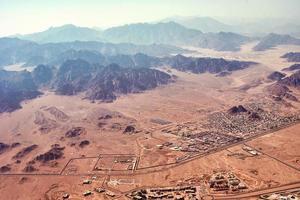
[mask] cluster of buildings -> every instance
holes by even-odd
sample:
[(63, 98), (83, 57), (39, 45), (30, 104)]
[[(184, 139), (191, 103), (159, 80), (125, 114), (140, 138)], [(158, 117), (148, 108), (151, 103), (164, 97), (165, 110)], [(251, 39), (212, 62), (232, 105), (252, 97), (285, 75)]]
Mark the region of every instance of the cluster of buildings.
[(165, 199), (184, 200), (195, 200), (199, 199), (197, 196), (197, 191), (196, 187), (192, 186), (177, 186), (175, 187), (153, 188), (137, 190), (127, 195), (130, 199), (138, 200)]
[(247, 188), (247, 186), (237, 177), (233, 173), (229, 172), (218, 172), (214, 174), (213, 174), (210, 179), (209, 181), (209, 185), (212, 190), (218, 192), (218, 191), (231, 192), (235, 192), (248, 189)]
[(186, 141), (182, 146), (182, 150), (180, 151), (188, 152), (192, 152), (203, 153), (208, 152), (214, 149), (233, 143), (237, 142), (242, 140), (242, 138), (235, 137), (230, 135), (226, 135), (218, 132), (210, 131), (201, 131), (203, 132), (196, 133), (188, 136), (184, 138)]
[[(266, 111), (260, 108), (256, 105), (250, 105), (247, 107), (248, 111), (240, 113), (233, 114), (226, 112), (218, 112), (214, 113), (209, 116), (208, 123), (203, 126), (210, 130), (215, 130), (227, 134), (227, 133), (244, 138), (250, 137), (257, 134), (267, 131), (270, 131), (296, 122), (300, 120), (300, 115), (295, 115), (283, 116), (273, 111), (272, 112)], [(252, 117), (254, 112), (256, 117)]]
[[(93, 188), (93, 180), (96, 180), (97, 178), (98, 177), (94, 176), (90, 179), (86, 179), (82, 181), (82, 185), (89, 185), (92, 189), (90, 189), (83, 191), (82, 196), (85, 197), (91, 196), (95, 194), (96, 193), (105, 195), (109, 197), (114, 197), (117, 195), (111, 191), (105, 189), (101, 187), (95, 187)], [(72, 196), (68, 193), (64, 193), (62, 197), (62, 199), (70, 199), (71, 197)]]
[(300, 190), (295, 190), (297, 191), (289, 191), (277, 193), (269, 194), (265, 194), (260, 196), (259, 199), (264, 200), (299, 200), (300, 198)]

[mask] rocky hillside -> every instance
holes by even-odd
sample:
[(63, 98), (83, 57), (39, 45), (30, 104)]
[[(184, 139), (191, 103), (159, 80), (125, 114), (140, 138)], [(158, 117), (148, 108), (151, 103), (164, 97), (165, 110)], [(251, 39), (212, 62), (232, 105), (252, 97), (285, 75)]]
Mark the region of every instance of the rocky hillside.
[(287, 77), (283, 78), (279, 80), (275, 83), (267, 87), (266, 88), (269, 93), (270, 94), (271, 94), (273, 98), (277, 101), (284, 99), (288, 99), (292, 101), (298, 101), (298, 99), (293, 95), (291, 89), (290, 91), (290, 87), (298, 89), (300, 88), (300, 71), (298, 71)]
[(196, 41), (195, 42), (198, 46), (202, 48), (213, 49), (217, 51), (238, 51), (240, 50), (240, 46), (246, 43), (247, 42), (251, 41), (251, 38), (237, 34), (228, 32), (222, 32), (218, 33), (206, 33), (204, 34)]
[(261, 40), (253, 49), (253, 50), (258, 51), (262, 51), (270, 49), (275, 47), (279, 45), (300, 45), (300, 39), (297, 39), (288, 35), (281, 35), (272, 33), (263, 38)]
[(21, 108), (20, 102), (27, 99), (31, 99), (36, 97), (41, 94), (38, 90), (38, 89), (30, 73), (25, 71), (19, 72), (7, 72), (9, 71), (0, 70), (0, 113), (5, 112), (10, 112), (15, 110), (16, 109)]
[(267, 78), (274, 81), (278, 81), (285, 77), (286, 75), (286, 74), (276, 71), (274, 72), (273, 72), (270, 74), (269, 74)]
[(228, 72), (238, 70), (244, 69), (256, 63), (252, 62), (248, 62), (231, 60), (227, 60), (220, 58), (202, 58), (186, 57), (181, 55), (177, 55), (177, 56), (166, 58), (164, 62), (168, 64), (174, 68), (180, 71), (187, 71), (198, 74), (207, 72), (215, 74), (218, 73), (228, 71)]
[(136, 69), (122, 68), (117, 65), (110, 65), (100, 70), (93, 78), (90, 83), (89, 89), (87, 93), (88, 98), (93, 100), (98, 99), (105, 101), (111, 101), (115, 99), (118, 94), (136, 93), (155, 88), (157, 86), (169, 83), (171, 80), (171, 76), (163, 72), (157, 70), (145, 68), (134, 68)]
[(282, 58), (286, 58), (288, 62), (300, 62), (300, 52), (290, 52), (288, 53), (283, 55)]
[(283, 71), (291, 71), (300, 70), (300, 64), (294, 64), (289, 67), (283, 69)]
[(40, 64), (34, 69), (32, 73), (32, 77), (36, 85), (40, 86), (44, 86), (48, 85), (51, 81), (54, 75), (55, 68), (47, 65), (44, 65)]
[(279, 83), (289, 86), (298, 88), (299, 90), (300, 86), (300, 71), (298, 71), (294, 73), (288, 77), (285, 78), (279, 81)]
[(86, 98), (93, 100), (100, 100), (106, 102), (110, 102), (116, 99), (118, 95), (124, 94), (141, 92), (150, 89), (152, 89), (160, 85), (169, 83), (171, 80), (171, 76), (163, 72), (157, 70), (145, 68), (123, 68), (118, 65), (114, 64), (104, 67), (97, 65), (98, 66), (93, 66), (85, 61), (81, 60), (71, 60), (73, 61), (68, 61), (63, 64), (58, 72), (54, 87), (57, 93), (64, 95), (73, 95), (84, 91)]
[(131, 93), (136, 93), (155, 88), (160, 85), (166, 84), (172, 81), (172, 77), (168, 74), (154, 69), (140, 67), (136, 68), (131, 68), (121, 67), (115, 63), (107, 66), (103, 66), (98, 64), (90, 64), (89, 62), (79, 59), (75, 60), (67, 60), (60, 66), (58, 70), (52, 67), (41, 65), (37, 66), (32, 73), (25, 71), (15, 72), (0, 70), (0, 113), (5, 112), (11, 112), (21, 107), (20, 103), (24, 100), (34, 98), (41, 94), (38, 90), (42, 87), (50, 89), (61, 95), (75, 95), (79, 93), (84, 93), (85, 97), (91, 100), (99, 100), (105, 102), (110, 102), (116, 99), (119, 95)]
[(92, 74), (96, 71), (91, 64), (84, 60), (78, 59), (76, 60), (69, 60), (63, 63), (60, 67), (53, 82), (53, 87), (58, 94), (65, 95), (74, 95), (85, 90), (87, 90), (88, 84), (88, 83), (92, 78)]

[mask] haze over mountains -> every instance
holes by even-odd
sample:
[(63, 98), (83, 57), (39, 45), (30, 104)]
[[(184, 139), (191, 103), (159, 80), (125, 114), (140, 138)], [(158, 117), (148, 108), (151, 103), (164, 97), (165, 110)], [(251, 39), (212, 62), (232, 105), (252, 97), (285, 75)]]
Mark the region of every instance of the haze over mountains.
[[(126, 25), (118, 27), (110, 28), (101, 32), (91, 29), (85, 29), (81, 27), (77, 27), (72, 25), (67, 25), (49, 29), (43, 32), (20, 36), (16, 36), (22, 39), (28, 40), (42, 44), (49, 43), (71, 42), (78, 41), (99, 41), (113, 43), (129, 43), (139, 45), (145, 45), (162, 44), (176, 46), (195, 46), (205, 48), (209, 48), (222, 51), (234, 51), (239, 50), (240, 45), (252, 40), (248, 37), (237, 34), (220, 32), (221, 33), (203, 33), (200, 31), (193, 29), (189, 29), (174, 22), (169, 22), (167, 23), (159, 23), (155, 24), (143, 23)], [(80, 36), (85, 33), (85, 38)], [(73, 35), (70, 37), (67, 35)]]
[(182, 25), (188, 28), (200, 30), (204, 32), (222, 32), (220, 31), (226, 32), (230, 32), (234, 31), (234, 27), (230, 25), (225, 24), (221, 22), (210, 17), (189, 17), (176, 16), (172, 17), (166, 18), (160, 21), (165, 22), (170, 22), (172, 21)]
[[(263, 37), (251, 37), (240, 34), (242, 28), (225, 24), (208, 17), (176, 17), (165, 19), (155, 23), (140, 23), (123, 25), (102, 30), (77, 26), (69, 24), (58, 27), (52, 27), (44, 31), (25, 35), (17, 35), (5, 38), (0, 38), (0, 66), (19, 64), (25, 66), (37, 66), (32, 73), (25, 72), (15, 73), (1, 71), (3, 84), (7, 82), (7, 86), (1, 88), (1, 92), (7, 97), (1, 100), (4, 105), (1, 111), (10, 111), (20, 107), (19, 102), (39, 95), (39, 88), (44, 87), (49, 88), (60, 94), (71, 95), (84, 92), (86, 98), (112, 102), (120, 94), (133, 93), (153, 88), (161, 84), (167, 84), (171, 79), (169, 74), (151, 69), (167, 65), (182, 72), (203, 73), (207, 72), (223, 76), (230, 75), (232, 71), (245, 69), (256, 62), (228, 61), (221, 58), (192, 58), (180, 54), (194, 53), (189, 47), (203, 48), (218, 51), (239, 51), (242, 45), (251, 42), (256, 42), (253, 51), (264, 51), (282, 45), (300, 45), (300, 40), (289, 35), (283, 35), (271, 33)], [(8, 100), (14, 96), (19, 97), (12, 101)], [(28, 85), (28, 87), (20, 88), (20, 84)]]
[(300, 36), (300, 24), (294, 21), (285, 20), (281, 19), (265, 19), (257, 20), (253, 22), (247, 22), (247, 21), (236, 23), (230, 24), (224, 23), (211, 17), (199, 17), (195, 16), (195, 17), (174, 16), (167, 18), (163, 19), (162, 22), (168, 22), (172, 21), (182, 25), (189, 28), (194, 29), (200, 30), (204, 32), (232, 32), (249, 35), (254, 36), (261, 36), (265, 35), (269, 33), (288, 34), (298, 37)]
[[(161, 56), (181, 53), (188, 52), (188, 51), (181, 48), (168, 45), (157, 44), (147, 45), (138, 45), (126, 43), (118, 44), (106, 43), (91, 41), (80, 41), (57, 43), (50, 43), (40, 44), (26, 40), (22, 40), (14, 38), (0, 38), (0, 66), (10, 65), (18, 63), (25, 63), (25, 65), (35, 65), (45, 63), (52, 64), (56, 64), (60, 60), (71, 57), (89, 56), (94, 56), (90, 54), (98, 53), (106, 55), (113, 55), (124, 54), (131, 55), (139, 53), (144, 53), (148, 55)], [(74, 53), (72, 56), (72, 52), (78, 51), (83, 50), (85, 51), (80, 52), (80, 56), (76, 56)], [(87, 54), (84, 55), (86, 51), (91, 51), (88, 56)]]
[(50, 27), (50, 28), (46, 30), (41, 32), (24, 35), (16, 36), (21, 39), (29, 40), (40, 43), (60, 42), (73, 41), (79, 40), (82, 41), (99, 41), (101, 40), (100, 36), (100, 32), (92, 28), (80, 27), (70, 24), (68, 24), (63, 26), (57, 27)]
[[(23, 35), (16, 35), (12, 36), (23, 40), (27, 40), (42, 44), (49, 43), (56, 43), (80, 41), (91, 41), (109, 43), (129, 43), (137, 45), (148, 45), (159, 44), (175, 46), (191, 46), (216, 50), (219, 51), (238, 51), (241, 45), (251, 41), (259, 40), (259, 37), (250, 37), (245, 35), (255, 35), (257, 31), (261, 31), (258, 35), (266, 35), (273, 32), (283, 34), (298, 35), (299, 29), (299, 25), (291, 23), (276, 23), (271, 27), (266, 22), (266, 28), (261, 28), (261, 23), (254, 23), (250, 24), (246, 23), (241, 25), (229, 25), (209, 17), (170, 17), (154, 23), (136, 23), (113, 27), (102, 30), (98, 28), (92, 28), (80, 27), (70, 24), (65, 25), (58, 27), (53, 27), (41, 32)], [(283, 44), (298, 44), (298, 42), (292, 42), (292, 35), (290, 39), (281, 39), (283, 42), (275, 42), (264, 49)], [(273, 43), (273, 40), (281, 40), (278, 38), (271, 40), (267, 35), (264, 39), (268, 39), (268, 43)], [(259, 51), (260, 47), (255, 48)], [(274, 37), (274, 34), (270, 36)]]

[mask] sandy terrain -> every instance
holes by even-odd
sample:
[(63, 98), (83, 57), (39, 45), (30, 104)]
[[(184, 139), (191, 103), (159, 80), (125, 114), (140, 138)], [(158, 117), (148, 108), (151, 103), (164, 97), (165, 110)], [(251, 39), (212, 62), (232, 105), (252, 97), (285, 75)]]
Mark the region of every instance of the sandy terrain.
[[(272, 83), (265, 78), (272, 70), (280, 70), (292, 64), (279, 57), (288, 51), (300, 51), (300, 47), (284, 46), (264, 52), (252, 52), (251, 48), (254, 44), (244, 45), (241, 52), (232, 53), (198, 49), (199, 53), (193, 56), (208, 56), (259, 62), (259, 64), (241, 71), (237, 71), (226, 77), (217, 77), (212, 74), (204, 74), (198, 75), (171, 70), (172, 74), (177, 76), (176, 82), (142, 93), (122, 96), (112, 103), (93, 103), (78, 96), (59, 96), (49, 92), (36, 99), (22, 103), (23, 108), (12, 113), (5, 113), (0, 115), (0, 126), (1, 142), (6, 144), (21, 143), (15, 147), (7, 149), (0, 154), (0, 166), (10, 165), (11, 170), (0, 175), (0, 190), (5, 199), (61, 199), (64, 193), (70, 194), (70, 199), (110, 199), (109, 195), (94, 192), (94, 188), (103, 187), (114, 192), (117, 199), (125, 199), (125, 195), (128, 191), (140, 188), (193, 184), (201, 187), (201, 196), (212, 195), (224, 195), (224, 192), (214, 192), (209, 187), (208, 182), (213, 173), (220, 171), (232, 172), (248, 186), (246, 192), (275, 187), (300, 181), (299, 124), (275, 132), (243, 143), (239, 143), (194, 159), (187, 162), (176, 163), (178, 159), (189, 154), (173, 148), (185, 142), (180, 136), (162, 132), (164, 128), (185, 124), (195, 125), (205, 120), (212, 113), (226, 110), (235, 105), (259, 102), (267, 107), (270, 100), (263, 92), (264, 87)], [(37, 160), (37, 156), (47, 152), (56, 144), (64, 148), (62, 157), (44, 162)], [(281, 108), (282, 114), (291, 113), (299, 111), (299, 102), (290, 102), (292, 106), (277, 105)], [(243, 150), (244, 145), (249, 145), (261, 153), (256, 157)], [(34, 144), (38, 146), (34, 149), (16, 159), (16, 155), (27, 147)], [(128, 124), (136, 128), (135, 133), (123, 133)], [(23, 170), (29, 164), (35, 167), (37, 171), (27, 172)], [(83, 197), (83, 192), (91, 189), (94, 193), (87, 197)], [(84, 179), (91, 179), (93, 183), (82, 185)], [(120, 154), (133, 154), (134, 160), (129, 158)], [(160, 147), (168, 142), (174, 146)], [(296, 96), (299, 95), (299, 91), (295, 91)], [(94, 169), (99, 166), (99, 170)]]

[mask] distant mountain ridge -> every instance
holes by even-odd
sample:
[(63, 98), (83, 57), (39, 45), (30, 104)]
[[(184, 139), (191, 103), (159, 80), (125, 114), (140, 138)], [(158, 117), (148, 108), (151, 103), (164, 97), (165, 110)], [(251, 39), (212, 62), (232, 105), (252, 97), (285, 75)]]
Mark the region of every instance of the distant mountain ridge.
[(230, 24), (224, 23), (222, 19), (221, 20), (210, 17), (204, 17), (192, 16), (188, 17), (180, 16), (174, 16), (161, 20), (161, 22), (166, 22), (173, 21), (184, 26), (189, 28), (194, 29), (200, 30), (205, 33), (211, 32), (215, 33), (222, 32), (232, 32), (245, 35), (259, 36), (271, 33), (283, 34), (287, 34), (298, 37), (300, 36), (300, 24), (295, 20), (278, 19), (250, 20), (246, 20), (242, 22), (231, 22)]
[(166, 18), (160, 21), (163, 22), (175, 22), (188, 28), (193, 29), (199, 30), (205, 33), (211, 32), (215, 33), (222, 32), (232, 32), (234, 29), (234, 27), (230, 25), (225, 24), (213, 18), (209, 17), (189, 17), (175, 16), (173, 17)]
[(40, 64), (50, 64), (61, 63), (64, 59), (69, 57), (70, 59), (83, 57), (83, 58), (87, 58), (89, 56), (94, 56), (94, 58), (99, 60), (98, 55), (99, 54), (111, 56), (115, 55), (124, 54), (133, 55), (139, 53), (143, 53), (152, 56), (165, 56), (173, 54), (183, 53), (188, 51), (181, 48), (168, 45), (137, 45), (125, 43), (119, 44), (106, 43), (90, 41), (85, 42), (79, 41), (73, 42), (40, 44), (15, 38), (0, 38), (0, 66), (10, 65), (18, 63), (24, 63), (29, 66), (34, 66)]
[(184, 44), (192, 42), (194, 38), (196, 38), (203, 32), (196, 30), (192, 29), (188, 29), (181, 25), (174, 22), (168, 22), (166, 23), (158, 23), (154, 24), (146, 23), (142, 23), (132, 24), (116, 27), (111, 28), (104, 30), (102, 36), (109, 41), (116, 43), (126, 42), (130, 43), (141, 44), (150, 44), (154, 43), (161, 44), (172, 44), (170, 43), (179, 44)]
[(241, 45), (251, 40), (249, 37), (243, 36), (238, 34), (222, 32), (216, 33), (204, 33), (198, 30), (192, 29), (187, 28), (177, 23), (173, 22), (166, 22), (164, 23), (150, 24), (146, 23), (134, 24), (127, 25), (106, 30), (103, 33), (104, 38), (110, 41), (115, 42), (127, 42), (141, 44), (155, 43), (172, 44), (180, 46), (194, 46), (204, 48), (213, 49), (219, 51), (238, 51)]
[(202, 48), (213, 49), (217, 51), (239, 51), (241, 46), (242, 45), (253, 40), (251, 38), (234, 33), (228, 32), (221, 32), (217, 33), (205, 33), (198, 41), (197, 46)]
[(238, 34), (221, 32), (219, 33), (204, 33), (199, 30), (191, 29), (171, 21), (170, 22), (150, 23), (141, 23), (131, 24), (109, 28), (105, 30), (101, 31), (94, 30), (89, 28), (77, 27), (73, 25), (67, 25), (59, 27), (51, 28), (43, 32), (26, 35), (16, 36), (22, 39), (26, 39), (43, 44), (52, 43), (61, 43), (79, 41), (103, 41), (117, 44), (120, 43), (130, 43), (138, 45), (151, 45), (156, 44), (160, 45), (185, 46), (193, 46), (212, 49), (220, 51), (237, 51), (243, 43), (249, 41), (249, 38)]
[(181, 55), (175, 55), (177, 56), (169, 57), (164, 59), (163, 63), (170, 65), (171, 67), (180, 71), (189, 72), (191, 72), (197, 74), (208, 72), (209, 73), (215, 74), (225, 72), (230, 72), (238, 70), (241, 70), (249, 67), (249, 66), (257, 64), (258, 63), (252, 62), (242, 61), (230, 60), (226, 60), (222, 58), (199, 57), (198, 58), (192, 57), (188, 57)]
[(253, 50), (258, 51), (262, 51), (270, 49), (275, 47), (279, 45), (300, 45), (300, 39), (295, 38), (290, 36), (291, 35), (281, 35), (273, 33), (272, 33), (261, 39), (259, 43), (253, 48)]
[(44, 31), (36, 33), (29, 34), (18, 36), (21, 39), (28, 40), (40, 43), (56, 43), (60, 42), (81, 41), (103, 41), (101, 38), (101, 31), (96, 30), (91, 28), (83, 27), (79, 27), (71, 24), (67, 24), (59, 27), (51, 27), (48, 29)]

